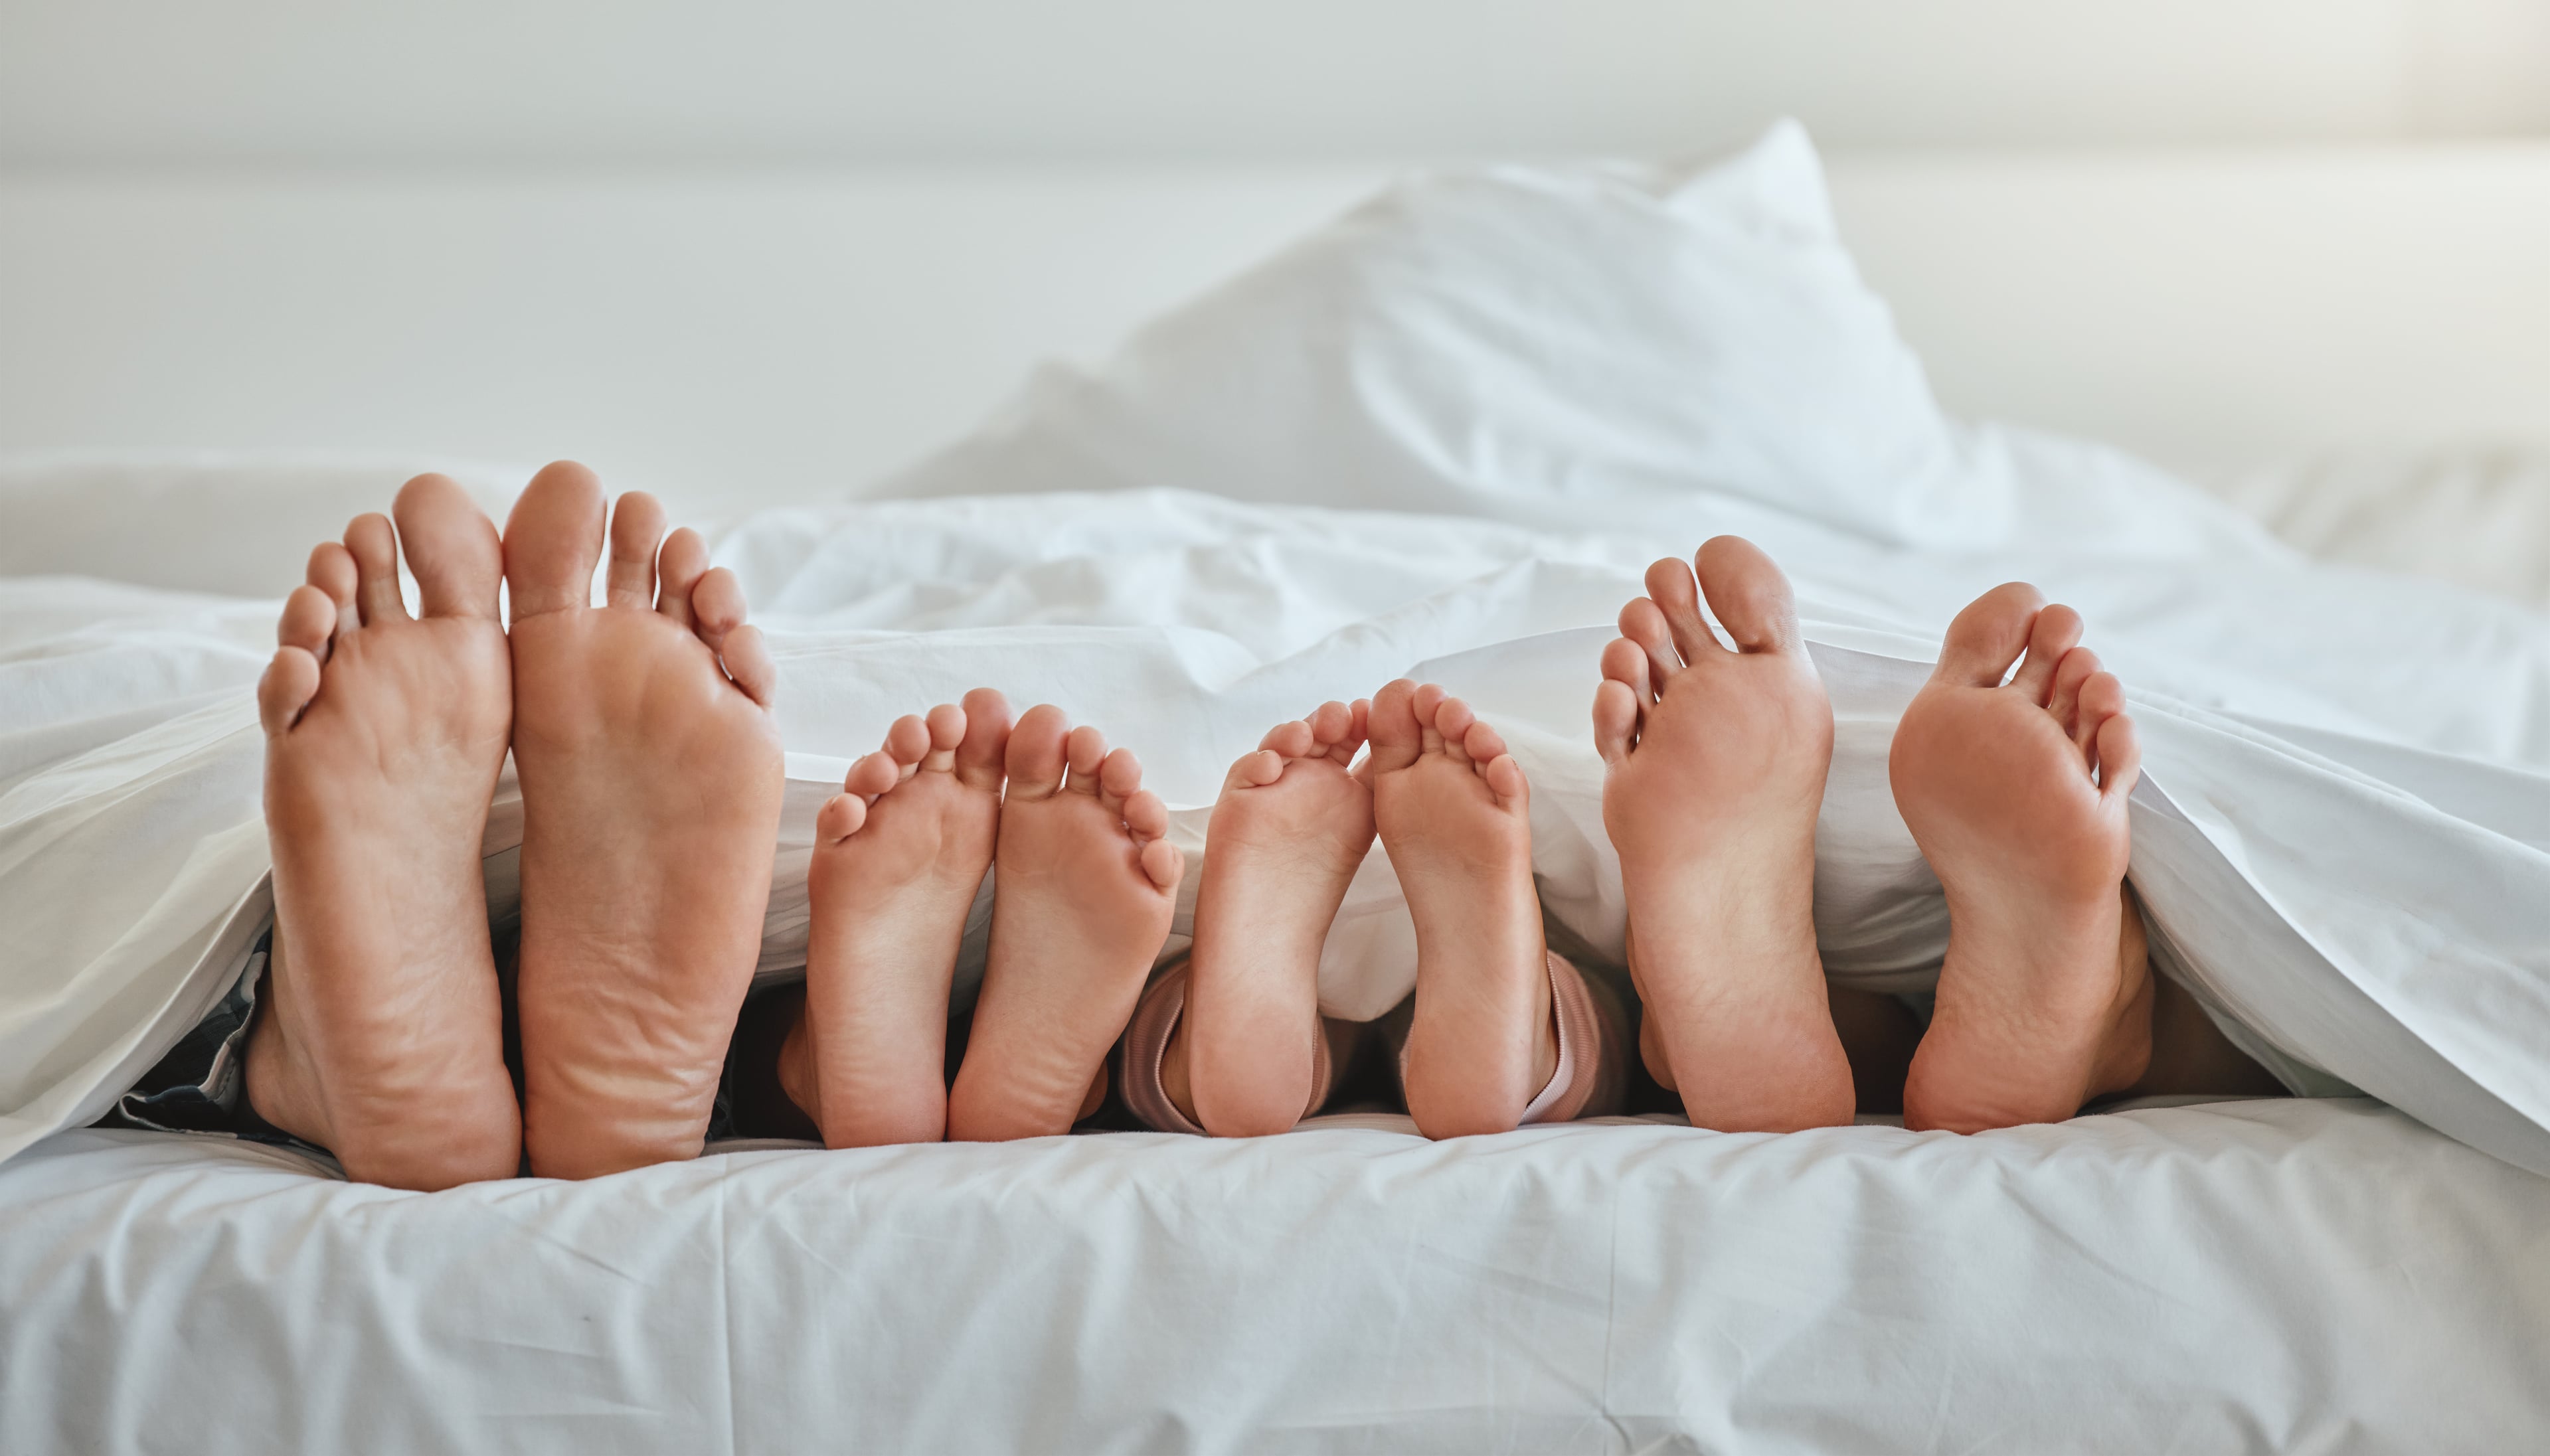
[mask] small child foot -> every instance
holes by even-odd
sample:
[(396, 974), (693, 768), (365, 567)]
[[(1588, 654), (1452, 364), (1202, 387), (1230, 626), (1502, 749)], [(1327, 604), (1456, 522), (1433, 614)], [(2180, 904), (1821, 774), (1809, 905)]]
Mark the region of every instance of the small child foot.
[(1548, 966), (1531, 867), (1527, 786), (1521, 770), (1496, 731), (1439, 687), (1399, 680), (1377, 693), (1367, 716), (1373, 753), (1365, 765), (1376, 825), (1411, 909), (1419, 944), (1416, 999), (1405, 1058), (1404, 1091), (1411, 1116), (1424, 1134), (1434, 1138), (1512, 1130), (1558, 1067)]
[(951, 979), (968, 913), (991, 866), (1000, 823), (1003, 765), (1011, 728), (1011, 713), (999, 692), (978, 688), (963, 700), (894, 724), (882, 748), (852, 765), (841, 793), (821, 810), (809, 878), (810, 931), (807, 998), (801, 1019), (781, 1050), (780, 1080), (834, 1147), (937, 1141), (945, 1131), (944, 1041)]
[(949, 1138), (984, 1141), (1062, 1133), (1102, 1096), (1105, 1057), (1122, 1031), (1169, 929), (1184, 859), (1164, 838), (1168, 812), (1156, 795), (1140, 787), (1140, 766), (1128, 750), (1111, 751), (1094, 728), (1071, 729), (1060, 709), (1040, 705), (1022, 716), (1009, 737), (995, 867), (996, 894), (984, 984), (946, 1115)]
[(2090, 1098), (2133, 1084), (2151, 1057), (2151, 989), (2140, 924), (2122, 891), (2130, 844), (2126, 800), (2138, 775), (2139, 751), (2120, 686), (2079, 642), (2082, 621), (2069, 607), (2045, 606), (2034, 588), (2013, 582), (1970, 604), (1949, 629), (1938, 666), (1898, 727), (1889, 766), (1899, 809), (1946, 892), (1951, 933), (1930, 1026), (1914, 1054), (1904, 1098), (1907, 1126), (1966, 1131), (2068, 1118)]
[(1317, 980), (1324, 937), (1375, 835), (1371, 791), (1347, 771), (1365, 739), (1369, 704), (1328, 702), (1307, 719), (1278, 726), (1229, 771), (1212, 816), (1199, 892), (1185, 1010), (1164, 1056), (1164, 1076), (1191, 1096), (1195, 1120), (1217, 1136), (1264, 1135), (1288, 1130), (1308, 1111), (1321, 1028)]
[(1604, 820), (1620, 859), (1629, 919), (1629, 963), (1647, 1014), (1641, 1041), (1657, 1079), (1680, 1094), (1693, 1124), (1723, 1131), (1781, 1131), (1850, 1122), (1855, 1109), (1852, 1077), (1830, 1014), (1813, 923), (1814, 835), (1834, 738), (1829, 704), (1799, 631), (1788, 582), (1768, 557), (1746, 540), (1721, 535), (1696, 553), (1699, 586), (1736, 645), (1722, 646), (1700, 612), (1693, 571), (1678, 560), (1657, 561), (1647, 573), (1648, 594), (1622, 609), (1619, 638), (1607, 647), (1593, 714), (1597, 745), (1607, 765)]

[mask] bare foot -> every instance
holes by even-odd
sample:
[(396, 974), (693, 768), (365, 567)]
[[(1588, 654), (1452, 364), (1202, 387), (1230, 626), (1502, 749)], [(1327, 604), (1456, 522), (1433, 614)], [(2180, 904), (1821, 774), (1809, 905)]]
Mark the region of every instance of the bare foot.
[(992, 864), (1001, 816), (1001, 788), (1012, 715), (999, 692), (978, 688), (963, 702), (894, 723), (883, 748), (852, 765), (843, 788), (820, 813), (809, 882), (811, 918), (806, 1009), (780, 1053), (779, 1079), (834, 1148), (937, 1141), (946, 1127), (945, 1033), (952, 975), (968, 913)]
[(1103, 1096), (1104, 1059), (1128, 1019), (1152, 964), (1167, 936), (1184, 859), (1164, 838), (1168, 813), (1156, 795), (1140, 788), (1140, 766), (1127, 749), (1110, 752), (1094, 728), (1071, 729), (1060, 709), (1039, 705), (1022, 717), (1009, 737), (995, 875), (996, 894), (985, 977), (967, 1046), (948, 1104), (947, 1135), (958, 1140), (1000, 1140), (1064, 1132)]
[(1764, 553), (1740, 537), (1718, 536), (1697, 552), (1698, 582), (1735, 648), (1722, 646), (1701, 614), (1692, 570), (1678, 560), (1657, 561), (1647, 572), (1648, 595), (1623, 607), (1619, 638), (1607, 647), (1593, 714), (1597, 745), (1606, 762), (1605, 823), (1620, 859), (1628, 910), (1631, 970), (1646, 1011), (1641, 1047), (1659, 1080), (1678, 1091), (1693, 1124), (1724, 1131), (1781, 1131), (1850, 1122), (1855, 1109), (1851, 1073), (1831, 1016), (1813, 923), (1814, 835), (1834, 738), (1829, 703), (1800, 634), (1788, 581)]
[[(264, 794), (277, 916), (262, 1013), (247, 1044), (246, 1088), (251, 1107), (275, 1127), (334, 1151), (351, 1179), (422, 1191), (516, 1174), (521, 1125), (502, 1050), (502, 1019), (481, 876), (482, 834), (511, 726), (511, 687), (496, 593), (503, 559), (494, 528), (451, 480), (429, 474), (409, 481), (396, 498), (397, 532), (377, 513), (353, 521), (341, 543), (319, 545), (279, 621), (280, 647), (259, 684), (259, 713), (268, 737)], [(396, 558), (403, 542), (425, 616), (411, 621), (401, 600)]]
[[(2082, 620), (2066, 606), (2045, 607), (2033, 587), (2015, 583), (1997, 588), (1966, 608), (1949, 628), (1938, 667), (1898, 726), (1889, 766), (1899, 809), (1946, 892), (1951, 933), (1930, 1025), (1913, 1057), (1903, 1100), (1908, 1126), (1965, 1131), (2068, 1118), (2090, 1098), (2132, 1085), (2151, 1058), (2151, 991), (2141, 925), (2121, 888), (2130, 846), (2126, 800), (2138, 774), (2139, 751), (2119, 684), (2079, 641)], [(2002, 683), (2024, 649), (2015, 678)]]
[(1287, 1131), (1306, 1114), (1315, 1079), (1316, 1041), (1323, 1034), (1318, 1009), (1318, 969), (1327, 930), (1375, 835), (1371, 791), (1347, 772), (1365, 737), (1369, 704), (1328, 702), (1305, 720), (1280, 725), (1230, 769), (1211, 819), (1199, 892), (1185, 1010), (1161, 1061), (1164, 1084), (1191, 1097), (1193, 1118), (1216, 1136), (1251, 1136)]
[(605, 531), (604, 495), (591, 471), (563, 461), (537, 474), (513, 510), (505, 541), (516, 708), (513, 747), (524, 799), (523, 931), (518, 993), (526, 1076), (524, 1136), (535, 1173), (584, 1178), (698, 1154), (730, 1038), (756, 960), (773, 866), (784, 766), (768, 704), (777, 676), (731, 572), (708, 569), (705, 543), (687, 529), (664, 538), (662, 508), (642, 493), (623, 496), (611, 528), (607, 606), (586, 605)]
[(1399, 680), (1373, 698), (1368, 718), (1373, 752), (1364, 769), (1373, 792), (1375, 823), (1415, 921), (1419, 957), (1414, 1015), (1406, 1047), (1404, 1090), (1411, 1116), (1425, 1135), (1436, 1138), (1511, 1130), (1556, 1071), (1557, 1047), (1545, 947), (1530, 858), (1528, 792), (1521, 770), (1495, 731), (1439, 687)]

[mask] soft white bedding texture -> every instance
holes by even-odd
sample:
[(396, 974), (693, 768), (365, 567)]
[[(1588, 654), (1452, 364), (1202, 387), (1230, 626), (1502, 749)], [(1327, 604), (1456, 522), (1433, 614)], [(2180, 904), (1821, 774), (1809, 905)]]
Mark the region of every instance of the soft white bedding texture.
[[(574, 1438), (629, 1449), (766, 1449), (824, 1434), (899, 1449), (1587, 1446), (2154, 1448), (2480, 1446), (2543, 1419), (2550, 1133), (2550, 623), (2514, 604), (2306, 561), (2195, 490), (2097, 446), (1948, 421), (1834, 240), (1812, 152), (1790, 131), (1693, 177), (1619, 168), (1513, 170), (1411, 184), (1144, 333), (1099, 371), (1049, 374), (983, 432), (893, 484), (909, 500), (758, 513), (715, 532), (779, 652), (792, 788), (763, 968), (802, 960), (804, 852), (826, 782), (897, 715), (986, 681), (1101, 724), (1141, 752), (1192, 849), (1221, 770), (1270, 723), (1412, 672), (1469, 694), (1510, 735), (1533, 780), (1535, 863), (1550, 915), (1599, 953), (1618, 954), (1621, 916), (1585, 717), (1598, 649), (1647, 560), (1732, 530), (1791, 569), (1841, 724), (1818, 851), (1818, 925), (1835, 978), (1912, 988), (1934, 973), (1945, 922), (1884, 785), (1887, 734), (1954, 608), (1997, 581), (2025, 575), (2084, 610), (2144, 729), (2133, 874), (2178, 974), (2297, 1089), (2382, 1098), (2149, 1110), (1963, 1139), (1868, 1127), (1765, 1140), (1658, 1124), (1553, 1129), (1436, 1147), (1370, 1126), (1232, 1147), (1145, 1135), (854, 1154), (749, 1152), (576, 1186), (504, 1182), (424, 1198), (344, 1185), (294, 1157), (230, 1143), (61, 1130), (87, 1120), (200, 1015), (263, 912), (252, 681), (269, 648), (273, 605), (69, 578), (0, 580), (0, 1446), (491, 1448)], [(231, 472), (0, 479), (0, 509), (60, 539), (133, 522), (221, 548), (278, 477)], [(1337, 1013), (1372, 1016), (1408, 989), (1407, 921), (1377, 854), (1328, 943), (1322, 997)], [(490, 876), (502, 909), (517, 818), (508, 802), (490, 822)], [(377, 474), (303, 461), (303, 499)]]

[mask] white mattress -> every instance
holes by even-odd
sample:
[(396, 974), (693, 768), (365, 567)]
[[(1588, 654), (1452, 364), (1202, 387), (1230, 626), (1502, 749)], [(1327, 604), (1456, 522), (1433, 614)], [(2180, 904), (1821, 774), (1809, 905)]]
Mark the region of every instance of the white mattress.
[(1440, 1144), (1356, 1124), (1238, 1144), (1140, 1133), (1049, 1139), (1015, 1146), (734, 1154), (586, 1184), (498, 1183), (426, 1197), (340, 1183), (275, 1150), (115, 1133), (72, 1133), (0, 1170), (0, 1450), (405, 1451), (2509, 1451), (2550, 1424), (2550, 1186), (2365, 1102), (2278, 1101), (2127, 1113), (1963, 1139), (1871, 1125), (1774, 1138), (1635, 1123), (1550, 1128)]

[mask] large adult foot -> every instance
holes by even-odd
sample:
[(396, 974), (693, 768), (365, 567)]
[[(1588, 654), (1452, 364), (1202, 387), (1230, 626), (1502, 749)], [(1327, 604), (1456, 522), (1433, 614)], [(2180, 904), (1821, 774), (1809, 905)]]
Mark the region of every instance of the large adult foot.
[(1168, 812), (1156, 795), (1140, 788), (1140, 766), (1128, 750), (1111, 751), (1094, 728), (1071, 728), (1061, 710), (1041, 705), (1023, 715), (1009, 737), (995, 872), (996, 894), (984, 983), (947, 1112), (947, 1133), (959, 1140), (999, 1140), (1065, 1132), (1103, 1097), (1105, 1057), (1125, 1026), (1170, 925), (1184, 859), (1164, 838)]
[(1511, 1130), (1557, 1069), (1557, 1047), (1546, 953), (1530, 857), (1528, 790), (1521, 770), (1496, 731), (1439, 687), (1398, 680), (1380, 690), (1368, 711), (1372, 752), (1366, 764), (1377, 828), (1409, 905), (1419, 941), (1416, 998), (1405, 1053), (1404, 1093), (1411, 1116), (1422, 1133), (1435, 1138)]
[[(351, 1179), (425, 1191), (516, 1173), (521, 1125), (502, 1050), (502, 1019), (480, 870), (487, 807), (504, 760), (512, 709), (505, 635), (497, 618), (502, 552), (494, 528), (451, 480), (431, 474), (408, 482), (394, 503), (397, 528), (377, 513), (353, 521), (343, 541), (319, 545), (279, 621), (280, 646), (259, 684), (259, 713), (267, 737), (265, 800), (277, 917), (261, 1015), (246, 1046), (246, 1089), (252, 1109), (278, 1128), (333, 1150)], [(397, 553), (403, 543), (425, 615), (411, 620), (401, 600)]]
[(1724, 1131), (1781, 1131), (1850, 1122), (1855, 1110), (1852, 1076), (1830, 1013), (1813, 922), (1814, 834), (1834, 739), (1829, 702), (1801, 638), (1789, 583), (1767, 556), (1741, 537), (1716, 536), (1696, 553), (1699, 586), (1734, 646), (1722, 645), (1701, 613), (1692, 569), (1677, 559), (1655, 562), (1646, 575), (1647, 594), (1621, 611), (1620, 636), (1606, 648), (1593, 716), (1597, 746), (1607, 765), (1604, 819), (1621, 863), (1628, 912), (1630, 966), (1646, 1010), (1641, 1048), (1660, 1081), (1679, 1092), (1693, 1124)]
[(512, 743), (524, 799), (522, 948), (518, 992), (526, 1079), (524, 1134), (534, 1173), (581, 1178), (696, 1155), (703, 1143), (727, 1045), (755, 963), (769, 890), (785, 769), (768, 707), (777, 676), (731, 572), (709, 569), (705, 543), (687, 529), (665, 538), (662, 509), (645, 494), (623, 495), (610, 527), (607, 606), (589, 607), (590, 581), (605, 544), (605, 498), (592, 472), (562, 461), (538, 474), (514, 508), (505, 537), (516, 710)]
[(780, 1052), (779, 1079), (834, 1147), (937, 1141), (946, 1127), (945, 1033), (951, 978), (968, 913), (992, 864), (999, 829), (1004, 761), (1012, 724), (1001, 694), (978, 688), (960, 706), (946, 705), (893, 724), (883, 748), (852, 765), (839, 794), (821, 810), (809, 882), (811, 915), (807, 998), (802, 1018)]
[(2130, 1086), (2150, 1061), (2152, 989), (2140, 923), (2122, 890), (2130, 844), (2126, 800), (2138, 775), (2139, 752), (2120, 685), (2079, 641), (2082, 620), (2069, 607), (2045, 606), (2033, 587), (2015, 583), (1997, 588), (1966, 608), (1949, 628), (1938, 666), (1897, 728), (1889, 766), (1898, 807), (1946, 893), (1951, 933), (1930, 1025), (1912, 1059), (1904, 1099), (1907, 1126), (1965, 1131), (2067, 1118), (2092, 1097)]
[(1305, 1114), (1315, 1081), (1319, 964), (1327, 931), (1375, 835), (1371, 791), (1347, 771), (1365, 739), (1369, 704), (1328, 702), (1307, 719), (1280, 725), (1230, 769), (1211, 818), (1198, 897), (1185, 1009), (1163, 1056), (1163, 1082), (1189, 1091), (1193, 1118), (1216, 1136), (1265, 1135), (1290, 1129)]

